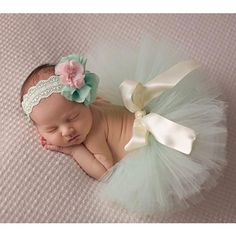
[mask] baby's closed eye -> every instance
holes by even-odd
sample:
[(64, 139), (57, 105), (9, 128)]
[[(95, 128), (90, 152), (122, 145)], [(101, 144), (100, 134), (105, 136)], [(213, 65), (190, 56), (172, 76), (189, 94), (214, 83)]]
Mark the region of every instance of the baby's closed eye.
[(53, 128), (46, 129), (47, 134), (48, 133), (52, 133), (56, 131), (57, 129), (57, 127), (51, 127)]

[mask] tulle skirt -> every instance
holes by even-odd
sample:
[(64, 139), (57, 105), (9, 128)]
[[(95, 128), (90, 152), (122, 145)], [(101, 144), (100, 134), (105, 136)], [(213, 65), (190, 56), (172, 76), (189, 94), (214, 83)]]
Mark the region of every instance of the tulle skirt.
[[(166, 146), (156, 141), (152, 134), (148, 134), (148, 145), (129, 153), (103, 176), (97, 186), (96, 192), (102, 199), (110, 201), (119, 205), (134, 213), (147, 214), (166, 214), (187, 207), (200, 199), (202, 190), (215, 187), (217, 178), (222, 174), (222, 169), (226, 163), (225, 154), (226, 137), (227, 133), (225, 112), (226, 104), (220, 100), (220, 92), (216, 86), (208, 81), (202, 71), (198, 69), (189, 74), (173, 88), (167, 90), (148, 104), (145, 110), (159, 114), (168, 119), (192, 129), (196, 132), (197, 138), (194, 143), (191, 154), (187, 155)], [(88, 60), (88, 68), (100, 76), (100, 82), (98, 94), (115, 104), (122, 104), (119, 88), (121, 82), (128, 79), (145, 83), (185, 58), (177, 54), (170, 46), (163, 43), (159, 43), (146, 36), (141, 42), (140, 47), (135, 48), (122, 43), (99, 45), (92, 51)]]

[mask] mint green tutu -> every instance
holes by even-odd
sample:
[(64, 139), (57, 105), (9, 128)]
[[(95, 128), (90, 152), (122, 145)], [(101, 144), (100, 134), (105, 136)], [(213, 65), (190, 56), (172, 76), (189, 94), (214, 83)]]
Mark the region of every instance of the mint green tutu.
[[(103, 176), (97, 186), (96, 193), (103, 199), (117, 204), (134, 213), (149, 214), (166, 214), (184, 208), (196, 203), (200, 199), (203, 190), (208, 190), (216, 185), (217, 179), (222, 174), (222, 168), (226, 165), (225, 151), (227, 132), (225, 110), (226, 106), (224, 102), (220, 100), (220, 92), (215, 85), (209, 82), (201, 70), (197, 69), (189, 74), (174, 87), (164, 92), (158, 97), (154, 99), (145, 107), (146, 111), (153, 112), (177, 123), (193, 129), (198, 136), (189, 155), (182, 153), (157, 142), (153, 136), (149, 133), (147, 145), (129, 153)], [(98, 45), (88, 56), (88, 68), (100, 77), (100, 82), (98, 94), (115, 104), (123, 105), (119, 90), (119, 86), (123, 80), (135, 80), (144, 84), (185, 58), (180, 56), (170, 47), (146, 37), (142, 41), (140, 47), (134, 48), (124, 43)]]

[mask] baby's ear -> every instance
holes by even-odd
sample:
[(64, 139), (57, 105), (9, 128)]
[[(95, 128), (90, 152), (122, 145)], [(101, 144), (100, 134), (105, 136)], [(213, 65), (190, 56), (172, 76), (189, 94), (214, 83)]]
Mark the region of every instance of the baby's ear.
[(44, 137), (40, 135), (39, 142), (43, 147), (46, 143), (47, 143), (45, 138)]

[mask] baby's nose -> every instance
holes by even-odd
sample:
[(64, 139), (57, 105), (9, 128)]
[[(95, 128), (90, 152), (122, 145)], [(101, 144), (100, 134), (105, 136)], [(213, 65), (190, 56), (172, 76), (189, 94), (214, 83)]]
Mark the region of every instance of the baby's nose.
[(74, 135), (75, 133), (75, 129), (72, 127), (65, 126), (67, 127), (63, 127), (62, 130), (62, 136), (67, 136), (65, 137), (69, 136), (69, 137)]

